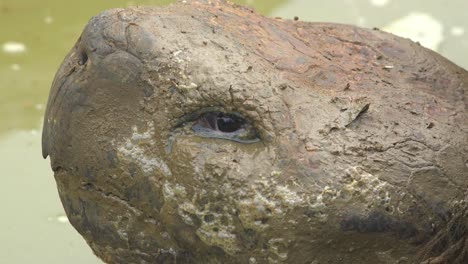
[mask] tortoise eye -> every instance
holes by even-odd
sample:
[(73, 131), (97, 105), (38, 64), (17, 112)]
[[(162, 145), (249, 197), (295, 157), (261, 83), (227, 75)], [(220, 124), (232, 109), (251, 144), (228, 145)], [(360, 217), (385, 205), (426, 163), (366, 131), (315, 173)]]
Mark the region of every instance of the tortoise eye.
[(231, 133), (236, 131), (242, 128), (243, 124), (245, 123), (244, 120), (230, 116), (221, 115), (217, 117), (216, 118), (216, 123), (219, 131), (227, 133)]
[(231, 140), (242, 143), (253, 143), (259, 141), (258, 133), (250, 123), (240, 115), (220, 112), (209, 112), (201, 115), (195, 122), (192, 127), (192, 130), (198, 135), (202, 137), (217, 138)]

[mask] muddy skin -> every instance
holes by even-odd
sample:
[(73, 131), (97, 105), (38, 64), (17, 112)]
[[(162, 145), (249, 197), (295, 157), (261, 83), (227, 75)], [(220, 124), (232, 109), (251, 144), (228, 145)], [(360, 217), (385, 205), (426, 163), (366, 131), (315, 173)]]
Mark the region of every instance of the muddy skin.
[(386, 263), (468, 263), (467, 191), (468, 183), (468, 129), (467, 110), (468, 72), (433, 52), (413, 42), (384, 32), (344, 25), (264, 18), (247, 8), (220, 1), (202, 2), (188, 1), (162, 8), (144, 7), (105, 11), (92, 19), (58, 71), (50, 95), (43, 131), (43, 156), (50, 156), (60, 196), (70, 221), (99, 257), (108, 263)]

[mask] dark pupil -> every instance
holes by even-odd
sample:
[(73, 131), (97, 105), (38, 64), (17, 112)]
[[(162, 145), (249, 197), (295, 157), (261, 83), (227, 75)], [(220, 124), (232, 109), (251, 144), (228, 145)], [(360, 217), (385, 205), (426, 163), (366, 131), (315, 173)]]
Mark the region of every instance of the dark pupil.
[(242, 121), (228, 116), (221, 115), (217, 117), (217, 126), (219, 131), (227, 133), (234, 132), (240, 129), (242, 125)]

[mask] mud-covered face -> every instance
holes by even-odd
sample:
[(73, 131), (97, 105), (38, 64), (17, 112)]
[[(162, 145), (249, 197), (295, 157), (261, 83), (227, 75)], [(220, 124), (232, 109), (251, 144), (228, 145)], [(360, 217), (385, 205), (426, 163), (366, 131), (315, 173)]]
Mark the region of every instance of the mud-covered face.
[[(454, 88), (442, 96), (438, 89), (425, 87), (425, 74), (438, 75), (445, 79), (430, 82), (448, 87), (459, 87), (462, 79), (468, 80), (467, 73), (457, 67), (458, 77), (448, 78), (456, 67), (411, 44), (386, 34), (343, 26), (289, 22), (265, 19), (246, 9), (215, 1), (214, 5), (182, 4), (164, 9), (142, 8), (109, 10), (92, 19), (59, 71), (53, 85), (45, 121), (43, 143), (44, 155), (50, 155), (61, 199), (72, 224), (85, 238), (98, 256), (110, 263), (341, 263), (345, 259), (360, 263), (413, 261), (420, 246), (445, 227), (456, 207), (463, 203), (463, 192), (466, 186), (466, 138), (459, 126), (464, 117)], [(412, 66), (417, 59), (434, 66), (422, 72)], [(447, 65), (442, 72), (435, 63)]]

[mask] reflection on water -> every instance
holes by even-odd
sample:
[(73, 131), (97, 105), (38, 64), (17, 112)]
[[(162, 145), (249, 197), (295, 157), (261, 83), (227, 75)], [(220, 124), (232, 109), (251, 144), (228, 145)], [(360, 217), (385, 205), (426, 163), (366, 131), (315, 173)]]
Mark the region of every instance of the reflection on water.
[[(0, 196), (4, 202), (1, 221), (2, 233), (0, 237), (0, 263), (99, 263), (85, 243), (69, 224), (59, 201), (49, 162), (41, 159), (39, 126), (52, 79), (58, 66), (81, 32), (88, 19), (104, 9), (132, 5), (143, 5), (168, 4), (170, 0), (125, 1), (121, 0), (86, 0), (74, 1), (52, 0), (1, 0), (0, 5), (0, 79), (0, 162), (2, 169), (2, 180)], [(276, 17), (291, 18), (297, 16), (302, 20), (348, 23), (368, 27), (378, 27), (411, 38), (425, 46), (436, 50), (463, 67), (468, 68), (468, 31), (468, 21), (465, 16), (468, 5), (467, 0), (433, 1), (375, 0), (240, 0), (235, 2), (253, 6), (261, 13)]]

